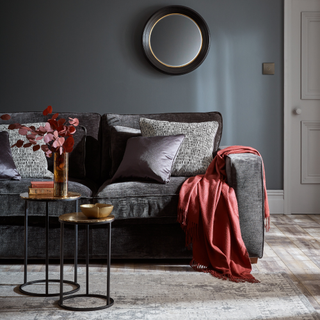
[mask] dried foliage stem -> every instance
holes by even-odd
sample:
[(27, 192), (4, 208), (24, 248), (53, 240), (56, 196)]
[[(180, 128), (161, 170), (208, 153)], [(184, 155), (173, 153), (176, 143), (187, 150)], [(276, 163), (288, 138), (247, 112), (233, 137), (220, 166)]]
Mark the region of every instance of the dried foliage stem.
[[(24, 148), (32, 147), (34, 152), (41, 148), (45, 153), (47, 157), (51, 157), (53, 152), (58, 152), (61, 154), (66, 152), (70, 152), (73, 150), (74, 142), (73, 134), (77, 131), (75, 127), (79, 125), (79, 120), (76, 118), (70, 118), (67, 120), (62, 118), (57, 120), (59, 113), (55, 113), (46, 123), (45, 126), (39, 126), (37, 129), (33, 126), (28, 127), (18, 123), (10, 124), (7, 129), (14, 130), (19, 130), (19, 133), (27, 138), (28, 142), (24, 142), (23, 140), (18, 140), (12, 147)], [(43, 112), (44, 117), (45, 116), (52, 113), (52, 107), (48, 106)], [(3, 120), (10, 120), (10, 115), (5, 114), (0, 117)], [(40, 146), (38, 143), (43, 140), (44, 144)]]

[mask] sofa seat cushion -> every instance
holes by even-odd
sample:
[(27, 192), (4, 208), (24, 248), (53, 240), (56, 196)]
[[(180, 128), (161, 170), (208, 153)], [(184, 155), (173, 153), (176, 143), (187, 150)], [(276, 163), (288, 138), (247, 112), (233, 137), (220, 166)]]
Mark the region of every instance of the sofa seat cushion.
[[(9, 217), (11, 218), (19, 216), (24, 216), (25, 212), (25, 207), (24, 209), (25, 201), (20, 196), (21, 193), (27, 192), (29, 186), (31, 181), (35, 181), (37, 179), (26, 178), (22, 178), (21, 181), (0, 181), (0, 218)], [(92, 195), (98, 189), (96, 184), (94, 182), (87, 180), (80, 180), (76, 181), (69, 181), (68, 186), (69, 191), (73, 192), (77, 192), (81, 194), (81, 198), (78, 204), (89, 203), (92, 201)], [(54, 201), (49, 203), (49, 217), (59, 217), (61, 214), (75, 212), (75, 201)], [(28, 201), (29, 216), (45, 216), (45, 201)]]
[[(31, 184), (31, 181), (37, 181), (37, 179), (31, 178), (23, 178), (19, 181), (14, 181), (10, 180), (0, 181), (0, 194), (15, 194), (20, 195), (21, 193), (28, 192), (28, 189)], [(72, 192), (76, 192), (80, 193), (84, 197), (89, 198), (96, 191), (97, 187), (95, 183), (91, 181), (73, 179), (68, 181), (68, 190)]]
[(95, 182), (89, 179), (82, 179), (70, 178), (68, 182), (68, 190), (72, 192), (76, 192), (81, 194), (81, 198), (89, 198), (91, 199), (93, 195), (97, 193), (98, 188), (98, 184)]
[(162, 184), (150, 182), (142, 182), (134, 181), (115, 183), (110, 183), (112, 180), (107, 180), (100, 188), (95, 198), (98, 203), (109, 203), (114, 206), (113, 213), (117, 219), (148, 218), (162, 218), (167, 217), (172, 218), (176, 218), (179, 195), (180, 189), (183, 183), (188, 178), (184, 177), (171, 177), (170, 183)]

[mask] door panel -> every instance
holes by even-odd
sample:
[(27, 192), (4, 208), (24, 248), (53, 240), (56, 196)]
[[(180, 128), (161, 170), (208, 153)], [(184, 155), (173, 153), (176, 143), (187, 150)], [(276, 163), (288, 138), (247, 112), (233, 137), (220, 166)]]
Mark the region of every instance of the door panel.
[(287, 0), (285, 4), (285, 53), (285, 167), (285, 199), (287, 207), (286, 213), (307, 214), (320, 213), (320, 0)]
[(302, 121), (301, 124), (301, 134), (302, 132), (301, 141), (302, 155), (301, 159), (302, 163), (302, 173), (301, 184), (313, 184), (311, 183), (320, 184), (320, 154), (318, 149), (314, 148), (314, 146), (318, 145), (320, 141), (320, 121)]
[(302, 50), (302, 93), (301, 95), (302, 99), (320, 99), (320, 54), (320, 12), (302, 12), (301, 18), (302, 32), (301, 30)]

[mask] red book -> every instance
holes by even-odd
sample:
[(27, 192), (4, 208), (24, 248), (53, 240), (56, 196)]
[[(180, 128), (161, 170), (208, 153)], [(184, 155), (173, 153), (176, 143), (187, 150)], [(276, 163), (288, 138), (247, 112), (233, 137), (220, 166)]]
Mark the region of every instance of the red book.
[(34, 188), (52, 188), (54, 187), (54, 183), (51, 179), (50, 181), (31, 181), (31, 187)]

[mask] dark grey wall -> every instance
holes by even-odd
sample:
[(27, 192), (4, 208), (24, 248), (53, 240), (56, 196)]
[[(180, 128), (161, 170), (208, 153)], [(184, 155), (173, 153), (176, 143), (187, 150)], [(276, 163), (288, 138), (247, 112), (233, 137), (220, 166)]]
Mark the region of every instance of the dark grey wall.
[[(140, 113), (199, 111), (220, 111), (224, 118), (223, 145), (239, 144), (252, 146), (260, 151), (265, 161), (268, 189), (282, 189), (283, 159), (283, 0), (177, 0), (173, 1), (127, 0), (108, 1), (104, 0), (57, 0), (53, 1), (33, 0), (1, 1), (0, 10), (1, 40), (0, 59), (1, 88), (0, 95), (0, 112), (13, 111), (39, 111), (50, 105), (57, 111)], [(197, 11), (206, 21), (211, 31), (211, 47), (205, 62), (196, 70), (183, 76), (172, 76), (160, 73), (147, 62), (142, 51), (141, 36), (145, 22), (154, 11), (164, 6), (173, 4), (187, 6)], [(275, 75), (262, 75), (262, 62), (275, 62)]]

